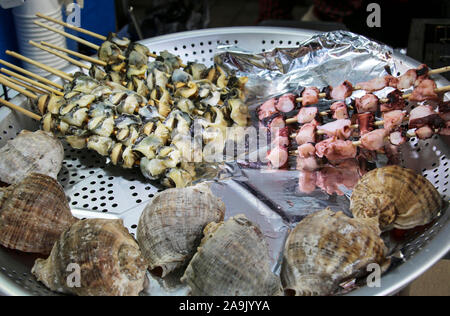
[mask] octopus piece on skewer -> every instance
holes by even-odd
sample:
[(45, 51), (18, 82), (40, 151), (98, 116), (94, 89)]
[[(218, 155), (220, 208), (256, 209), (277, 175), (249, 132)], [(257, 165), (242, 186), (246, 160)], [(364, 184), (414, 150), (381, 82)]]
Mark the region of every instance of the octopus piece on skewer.
[(276, 169), (282, 169), (287, 167), (287, 163), (289, 158), (288, 148), (289, 144), (288, 128), (277, 129), (276, 137), (271, 145), (271, 149), (267, 155), (267, 159), (271, 168)]
[(299, 146), (309, 143), (315, 143), (317, 138), (317, 132), (316, 134), (317, 128), (317, 124), (318, 123), (314, 122), (313, 123), (309, 123), (302, 126), (296, 136), (296, 141)]
[(378, 111), (379, 105), (379, 98), (376, 96), (372, 94), (367, 94), (361, 98), (356, 98), (355, 103), (358, 113), (364, 113), (368, 112), (375, 113)]
[(365, 82), (358, 83), (357, 85), (360, 89), (364, 90), (369, 93), (375, 92), (383, 89), (389, 85), (389, 80), (385, 77), (381, 77), (383, 78), (375, 78), (369, 81)]
[(278, 101), (276, 105), (276, 109), (281, 112), (286, 113), (293, 111), (295, 109), (295, 105), (296, 99), (295, 95), (291, 94), (287, 94), (282, 96), (278, 99)]
[(439, 97), (435, 90), (437, 89), (437, 85), (436, 84), (433, 80), (429, 79), (425, 79), (414, 89), (410, 97), (409, 98), (410, 101), (420, 102), (430, 100), (434, 101), (439, 100)]
[(316, 145), (316, 155), (320, 158), (326, 157), (329, 161), (340, 161), (348, 159), (354, 159), (357, 155), (357, 148), (353, 144), (353, 142), (349, 141), (339, 140), (334, 137), (328, 139), (321, 142)]
[(344, 100), (349, 97), (353, 94), (353, 88), (352, 84), (348, 81), (345, 81), (344, 83), (336, 87), (329, 87), (330, 89), (327, 94), (328, 94), (329, 98), (333, 100)]
[(405, 144), (407, 141), (406, 133), (400, 128), (401, 129), (397, 129), (391, 132), (389, 136), (390, 143), (395, 146), (399, 146)]
[(450, 121), (450, 101), (443, 102), (442, 100), (439, 105), (439, 114), (442, 120), (446, 121), (446, 122)]
[(385, 141), (389, 134), (388, 130), (382, 129), (378, 129), (361, 136), (360, 140), (362, 149), (363, 148), (372, 151), (379, 151), (383, 149), (385, 145)]
[(320, 110), (316, 107), (302, 107), (296, 117), (297, 122), (300, 124), (307, 124), (312, 122), (317, 119), (318, 120), (320, 120), (319, 111)]
[(321, 126), (317, 127), (318, 132), (321, 134), (327, 135), (329, 137), (335, 137), (338, 139), (344, 140), (348, 139), (351, 135), (352, 134), (351, 121), (347, 119), (343, 119), (341, 120), (337, 120)]
[(374, 130), (375, 117), (373, 113), (367, 112), (368, 113), (364, 113), (355, 115), (357, 121), (359, 126), (360, 134), (361, 136), (366, 134)]
[(438, 129), (443, 127), (445, 123), (444, 122), (438, 113), (434, 111), (433, 107), (429, 105), (420, 105), (412, 110), (409, 115), (409, 127), (412, 129), (417, 128), (421, 128), (425, 126), (428, 126), (433, 129)]
[(426, 125), (422, 127), (417, 129), (416, 128), (415, 134), (419, 139), (424, 140), (429, 139), (434, 135), (434, 131), (430, 126)]
[(319, 96), (320, 92), (318, 88), (314, 87), (306, 87), (302, 94), (302, 105), (305, 106), (317, 104), (319, 101)]
[(381, 112), (387, 112), (395, 110), (404, 110), (406, 107), (406, 102), (404, 98), (403, 99), (403, 94), (400, 90), (395, 90), (393, 91), (387, 95), (387, 102), (381, 104), (380, 108)]
[(321, 166), (316, 155), (316, 149), (314, 145), (310, 143), (309, 143), (299, 146), (298, 149), (297, 166), (297, 170), (304, 171), (308, 171), (310, 172), (318, 170)]
[(342, 102), (334, 102), (330, 108), (332, 114), (332, 118), (337, 120), (344, 119), (349, 119), (348, 107), (347, 106), (344, 102), (340, 101)]
[(392, 131), (396, 129), (401, 126), (406, 117), (406, 113), (400, 110), (396, 110), (392, 111), (383, 113), (384, 128), (389, 131)]
[(274, 98), (271, 99), (267, 101), (259, 108), (258, 113), (259, 120), (261, 121), (272, 116), (273, 115), (278, 113), (278, 111), (276, 108), (277, 100)]

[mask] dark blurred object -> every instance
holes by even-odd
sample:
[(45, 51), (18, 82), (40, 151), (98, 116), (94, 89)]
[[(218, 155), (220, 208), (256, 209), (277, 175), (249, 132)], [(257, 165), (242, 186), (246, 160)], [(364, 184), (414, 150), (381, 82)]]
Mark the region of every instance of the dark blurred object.
[(314, 15), (323, 21), (343, 22), (345, 18), (352, 16), (354, 13), (362, 8), (363, 0), (344, 0), (340, 1), (328, 0), (314, 0)]
[(264, 21), (283, 20), (293, 20), (293, 16), (292, 12), (296, 1), (288, 0), (259, 0), (259, 15), (257, 23)]
[[(389, 45), (395, 48), (404, 48), (408, 47), (408, 41), (410, 32), (416, 32), (411, 27), (412, 18), (448, 18), (450, 1), (434, 0), (421, 1), (403, 0), (380, 0), (376, 1), (370, 0), (364, 0), (362, 7), (351, 16), (344, 19), (344, 23), (346, 24), (350, 31), (364, 35)], [(374, 2), (381, 6), (381, 27), (369, 27), (366, 22), (370, 12), (367, 12), (367, 5)]]
[[(154, 0), (146, 2), (146, 8), (145, 17), (138, 21), (144, 38), (184, 31), (207, 28), (210, 20), (208, 0)], [(129, 31), (133, 39), (138, 38), (136, 30), (132, 22)], [(128, 11), (129, 7), (128, 5), (125, 10)], [(126, 3), (129, 1), (123, 1)]]
[[(450, 19), (414, 19), (412, 22), (411, 30), (409, 38), (408, 55), (413, 58), (421, 61), (433, 68), (438, 68), (446, 66), (450, 64)], [(450, 80), (450, 74), (444, 73), (443, 75)]]

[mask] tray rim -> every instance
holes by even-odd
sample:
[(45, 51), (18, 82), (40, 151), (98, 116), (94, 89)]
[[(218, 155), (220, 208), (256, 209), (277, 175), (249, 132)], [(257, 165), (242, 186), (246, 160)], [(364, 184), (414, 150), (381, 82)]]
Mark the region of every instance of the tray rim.
[[(450, 252), (450, 205), (443, 215), (447, 217), (445, 224), (432, 240), (429, 241), (427, 245), (404, 263), (382, 276), (382, 288), (377, 288), (363, 287), (347, 294), (347, 296), (387, 296), (395, 294), (415, 280)], [(235, 27), (215, 28), (182, 32), (155, 37), (139, 41), (145, 45), (153, 45), (173, 40), (195, 38), (202, 36), (215, 36), (239, 34), (256, 34), (276, 36), (276, 35), (309, 36), (309, 37), (323, 32), (311, 30), (282, 27), (277, 27), (248, 26), (244, 27)], [(27, 296), (31, 295), (10, 279), (0, 270), (0, 295), (23, 296)], [(394, 52), (393, 57), (404, 62), (417, 66), (421, 63), (405, 55)], [(444, 77), (439, 76), (439, 80), (450, 84)], [(65, 70), (73, 70), (74, 66), (68, 66)], [(50, 79), (55, 81), (58, 78), (54, 76), (49, 76)]]

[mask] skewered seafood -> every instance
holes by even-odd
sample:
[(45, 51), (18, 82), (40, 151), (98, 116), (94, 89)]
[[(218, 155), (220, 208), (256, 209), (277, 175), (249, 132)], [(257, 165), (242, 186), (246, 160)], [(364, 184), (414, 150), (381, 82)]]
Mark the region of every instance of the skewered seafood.
[(243, 215), (238, 215), (223, 223), (211, 223), (204, 230), (204, 237), (198, 251), (191, 261), (181, 280), (191, 288), (191, 294), (195, 296), (222, 296), (226, 295), (241, 296), (268, 296), (281, 294), (281, 286), (279, 278), (271, 271), (267, 245), (260, 230)]
[(424, 177), (415, 173), (414, 171), (396, 166), (390, 166), (371, 171), (363, 177), (354, 189), (351, 199), (351, 204), (350, 209), (355, 217), (364, 218), (378, 218), (381, 230), (388, 230), (392, 228), (405, 229), (409, 229), (427, 224), (434, 220), (438, 215), (443, 206), (443, 199), (431, 183)]
[[(186, 87), (181, 85), (173, 93), (166, 89), (166, 84), (159, 86), (157, 81), (149, 100), (132, 91), (113, 83), (104, 84), (92, 78), (77, 73), (74, 79), (66, 88), (65, 97), (43, 96), (38, 101), (39, 109), (43, 115), (42, 126), (45, 131), (50, 131), (61, 137), (65, 137), (70, 144), (76, 148), (88, 148), (96, 151), (103, 156), (109, 156), (113, 164), (128, 168), (139, 165), (144, 176), (152, 180), (160, 180), (166, 185), (189, 185), (195, 176), (192, 172), (193, 160), (188, 160), (189, 155), (184, 154), (177, 139), (180, 135), (190, 137), (194, 118), (200, 119), (204, 128), (205, 144), (215, 140), (219, 135), (223, 140), (227, 129), (233, 123), (238, 126), (248, 126), (248, 109), (241, 99), (226, 99), (213, 82), (202, 80), (195, 82), (188, 82)], [(197, 92), (188, 92), (192, 89), (205, 91), (203, 100)], [(196, 109), (204, 111), (203, 118), (194, 114)], [(233, 83), (230, 78), (229, 84), (241, 87), (242, 83)], [(190, 171), (183, 170), (182, 162)], [(217, 95), (219, 101), (213, 100)], [(180, 93), (180, 98), (175, 96)]]
[[(53, 291), (81, 296), (137, 296), (144, 288), (147, 267), (137, 244), (124, 226), (121, 220), (90, 219), (80, 221), (64, 232), (54, 246), (50, 256), (47, 260), (38, 259), (33, 267), (32, 272), (40, 282), (44, 283), (47, 287)], [(72, 265), (78, 265), (80, 274), (80, 284), (71, 287), (67, 281), (73, 270), (67, 270)]]
[(170, 189), (158, 194), (145, 209), (139, 222), (137, 233), (137, 238), (143, 254), (149, 264), (149, 269), (158, 276), (164, 277), (176, 269), (185, 266), (191, 259), (201, 241), (203, 229), (211, 222), (219, 222), (223, 220), (225, 211), (225, 206), (222, 201), (214, 196), (207, 185), (204, 184), (182, 189)]
[(39, 173), (48, 175), (56, 179), (61, 168), (64, 155), (64, 151), (61, 143), (49, 133), (42, 131), (38, 131), (33, 133), (28, 131), (23, 131), (13, 140), (9, 141), (4, 147), (0, 149), (0, 180), (6, 183), (11, 184), (18, 183), (31, 173)]
[(0, 244), (6, 247), (24, 252), (37, 253), (48, 255), (61, 234), (64, 231), (77, 221), (72, 215), (69, 206), (66, 196), (61, 186), (52, 178), (48, 176), (34, 173), (29, 175), (19, 183), (6, 188), (0, 188)]
[(339, 284), (352, 279), (364, 276), (367, 272), (366, 267), (370, 264), (375, 263), (380, 265), (385, 272), (391, 262), (385, 258), (388, 250), (379, 236), (380, 231), (375, 220), (371, 219), (351, 219), (341, 212), (335, 213), (329, 208), (309, 216), (299, 223), (289, 236), (285, 248), (281, 277), (286, 295), (309, 296), (320, 296), (331, 295), (339, 288)]

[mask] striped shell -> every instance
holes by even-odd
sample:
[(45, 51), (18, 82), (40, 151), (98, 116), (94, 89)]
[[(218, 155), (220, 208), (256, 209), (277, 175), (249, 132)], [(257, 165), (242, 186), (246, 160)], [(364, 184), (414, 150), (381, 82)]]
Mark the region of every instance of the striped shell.
[(176, 269), (187, 265), (194, 254), (202, 238), (203, 229), (211, 222), (224, 220), (225, 206), (221, 200), (213, 195), (207, 185), (198, 185), (194, 187), (179, 189), (169, 189), (157, 195), (145, 209), (140, 219), (137, 231), (137, 238), (143, 254), (148, 261), (152, 272), (162, 278)]
[(383, 241), (379, 236), (380, 232), (376, 221), (372, 219), (351, 219), (341, 212), (335, 213), (329, 208), (309, 216), (299, 223), (289, 236), (285, 248), (281, 277), (287, 295), (308, 296), (322, 296), (334, 294), (341, 283), (367, 274), (366, 268), (369, 264), (378, 263), (385, 271), (391, 262), (385, 258), (387, 249)]
[[(137, 296), (144, 288), (147, 267), (136, 242), (123, 225), (122, 220), (89, 219), (83, 221), (79, 221), (61, 235), (47, 260), (38, 259), (33, 267), (32, 272), (40, 282), (44, 283), (50, 290), (62, 293), (83, 296)], [(75, 284), (77, 279), (74, 274), (79, 271), (79, 284)], [(69, 279), (73, 284), (67, 283)]]
[(31, 174), (19, 183), (6, 188), (0, 189), (0, 244), (5, 247), (30, 253), (39, 253), (48, 255), (61, 234), (73, 224), (77, 221), (72, 215), (67, 199), (63, 190), (57, 181), (47, 175)]
[(206, 227), (204, 232), (205, 236), (197, 252), (191, 261), (181, 281), (190, 287), (192, 296), (269, 296), (281, 294), (281, 283), (279, 278), (271, 271), (269, 252), (265, 239), (260, 230), (243, 215), (238, 215), (223, 223), (211, 223)]
[(379, 217), (380, 227), (383, 231), (395, 228), (404, 230), (425, 225), (433, 221), (438, 215), (443, 206), (443, 200), (439, 193), (431, 183), (424, 177), (415, 173), (414, 171), (397, 166), (390, 166), (371, 171), (364, 176), (356, 186), (353, 191), (350, 209), (354, 216), (362, 218)]
[(22, 131), (15, 139), (8, 142), (5, 146), (0, 149), (0, 181), (10, 184), (18, 183), (31, 173), (37, 173), (44, 174), (56, 179), (61, 168), (64, 155), (64, 151), (61, 142), (50, 133), (39, 131), (33, 133), (28, 131)]

